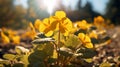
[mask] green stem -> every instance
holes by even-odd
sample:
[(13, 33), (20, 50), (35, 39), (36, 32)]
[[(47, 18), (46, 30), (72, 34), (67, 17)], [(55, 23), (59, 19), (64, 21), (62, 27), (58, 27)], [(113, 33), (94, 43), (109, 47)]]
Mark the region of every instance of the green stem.
[(57, 65), (59, 65), (60, 57), (60, 53), (59, 55), (60, 49), (60, 29), (58, 32), (58, 41), (57, 45), (58, 49), (57, 51), (58, 57)]

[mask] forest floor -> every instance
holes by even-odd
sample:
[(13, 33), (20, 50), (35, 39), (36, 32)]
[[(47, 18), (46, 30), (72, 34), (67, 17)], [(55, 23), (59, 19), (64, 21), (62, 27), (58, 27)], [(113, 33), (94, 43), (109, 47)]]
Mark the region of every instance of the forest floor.
[[(111, 43), (108, 45), (101, 47), (97, 49), (98, 53), (98, 55), (93, 58), (96, 65), (98, 62), (98, 64), (103, 62), (111, 60), (116, 60), (114, 59), (120, 56), (120, 26), (116, 26), (116, 27), (110, 30), (107, 30), (108, 35), (111, 37)], [(114, 61), (113, 62), (114, 64)], [(116, 63), (116, 62), (115, 61), (115, 63)], [(119, 65), (120, 67), (120, 64)]]
[[(108, 45), (106, 45), (97, 49), (96, 49), (98, 53), (97, 56), (96, 55), (93, 59), (93, 61), (92, 65), (95, 64), (101, 64), (101, 63), (109, 60), (117, 57), (120, 57), (120, 26), (116, 26), (115, 28), (108, 30), (107, 31), (108, 34), (111, 38), (111, 43)], [(12, 49), (16, 47), (14, 46), (8, 45), (10, 46), (2, 47), (0, 45), (0, 58), (2, 58), (2, 55), (6, 53), (14, 53), (16, 52)], [(32, 48), (33, 46), (31, 44), (31, 40), (28, 40), (27, 43), (24, 43), (24, 39), (22, 44), (21, 42), (21, 46), (22, 46), (26, 48)], [(114, 64), (114, 61), (113, 62)]]

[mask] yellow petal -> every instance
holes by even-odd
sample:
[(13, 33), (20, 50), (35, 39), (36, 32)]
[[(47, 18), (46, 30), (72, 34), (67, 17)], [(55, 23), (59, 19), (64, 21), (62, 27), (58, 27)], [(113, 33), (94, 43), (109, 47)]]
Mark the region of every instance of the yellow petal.
[(51, 25), (51, 30), (56, 30), (58, 25), (58, 22), (52, 22)]
[(39, 31), (42, 32), (45, 30), (46, 26), (42, 23), (41, 24), (39, 27)]
[(86, 20), (83, 20), (77, 23), (78, 28), (85, 29), (89, 28), (88, 27), (87, 22)]
[(66, 18), (66, 15), (64, 11), (56, 11), (55, 16), (56, 16), (60, 19), (64, 18), (65, 16)]
[(85, 37), (84, 42), (91, 42), (91, 40), (86, 34)]
[(45, 32), (45, 36), (52, 36), (53, 32), (52, 30), (46, 33)]
[(69, 32), (67, 31), (62, 35), (67, 36), (69, 35)]
[(85, 37), (85, 34), (83, 33), (79, 33), (78, 36), (80, 40), (84, 41)]
[(97, 33), (95, 33), (94, 31), (90, 33), (89, 36), (91, 38), (96, 38), (97, 40), (98, 36)]
[(31, 21), (29, 24), (29, 25), (32, 31), (33, 29), (34, 31), (34, 27)]
[(39, 28), (41, 21), (38, 19), (37, 19), (34, 24), (35, 28), (38, 29), (39, 29)]
[(67, 31), (70, 31), (71, 30), (73, 26), (71, 21), (67, 18), (64, 22), (65, 28), (66, 26)]
[(48, 18), (45, 18), (43, 21), (44, 24), (50, 24), (50, 22)]
[(5, 44), (10, 43), (10, 41), (8, 37), (9, 36), (7, 36), (2, 32), (1, 31), (2, 42)]
[(85, 46), (87, 48), (93, 48), (93, 44), (91, 43), (86, 43)]
[(12, 39), (14, 44), (19, 44), (20, 42), (20, 36), (14, 36)]

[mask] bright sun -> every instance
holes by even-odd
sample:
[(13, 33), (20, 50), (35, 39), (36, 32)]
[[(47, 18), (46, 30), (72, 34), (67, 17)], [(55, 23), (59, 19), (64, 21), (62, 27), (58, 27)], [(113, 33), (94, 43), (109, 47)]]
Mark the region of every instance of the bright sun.
[(56, 0), (43, 0), (43, 4), (46, 6), (47, 10), (50, 15), (52, 14), (55, 8), (56, 2)]

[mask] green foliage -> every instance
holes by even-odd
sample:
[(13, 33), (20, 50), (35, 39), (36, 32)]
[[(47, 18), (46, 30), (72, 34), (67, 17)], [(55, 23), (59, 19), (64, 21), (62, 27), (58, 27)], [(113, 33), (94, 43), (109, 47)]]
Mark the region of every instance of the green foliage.
[[(96, 51), (92, 49), (86, 48), (81, 48), (77, 50), (77, 54), (78, 54), (77, 58), (79, 59), (80, 57), (80, 59), (83, 58), (91, 58), (95, 56), (96, 55), (97, 55)], [(79, 54), (80, 54), (81, 55), (79, 55)]]
[(80, 33), (85, 33), (86, 35), (87, 31), (87, 30), (80, 29), (73, 34), (78, 35)]
[(69, 48), (61, 47), (59, 53), (64, 56), (67, 57), (72, 57), (73, 53), (71, 49)]
[(15, 51), (16, 49), (16, 54), (5, 54), (4, 53), (3, 58), (5, 58), (0, 60), (0, 64), (2, 64), (6, 67), (27, 67), (29, 63), (28, 61), (28, 57), (30, 53), (31, 52), (28, 52), (26, 48), (20, 46), (16, 46)]
[(8, 60), (14, 60), (16, 56), (12, 54), (4, 54), (3, 58), (4, 58)]
[(47, 58), (47, 54), (43, 51), (42, 50), (38, 50), (34, 52), (29, 55), (28, 59), (30, 63), (34, 64), (35, 63), (36, 64), (38, 62), (43, 62), (45, 58), (46, 59)]
[(80, 46), (80, 41), (77, 36), (73, 35), (69, 35), (66, 41), (65, 42), (65, 46), (68, 47), (77, 48), (75, 47)]
[(3, 65), (4, 64), (9, 65), (9, 61), (7, 60), (0, 59), (0, 64)]
[(50, 42), (55, 41), (53, 38), (44, 38), (40, 39), (36, 39), (31, 42), (34, 44), (38, 44)]
[[(48, 18), (46, 18), (50, 20), (46, 23), (48, 24), (44, 23), (46, 22), (40, 23), (42, 28), (40, 28), (40, 33), (36, 34), (37, 29), (34, 29), (34, 27), (31, 23), (32, 33), (30, 32), (26, 33), (27, 38), (28, 37), (32, 35), (32, 34), (36, 35), (34, 39), (31, 43), (33, 46), (33, 48), (30, 48), (28, 49), (24, 47), (20, 46), (16, 46), (15, 49), (16, 54), (5, 54), (3, 55), (3, 59), (0, 60), (0, 64), (3, 64), (0, 66), (11, 67), (48, 67), (87, 67), (84, 65), (89, 64), (90, 64), (94, 61), (92, 61), (93, 57), (97, 55), (97, 51), (96, 49), (100, 47), (98, 46), (97, 48), (96, 45), (97, 44), (101, 46), (101, 42), (103, 46), (109, 43), (106, 41), (110, 40), (110, 39), (109, 35), (108, 37), (105, 30), (98, 30), (96, 29), (100, 27), (92, 27), (92, 24), (87, 24), (89, 23), (85, 22), (85, 26), (83, 23), (83, 29), (78, 27), (77, 27), (76, 23), (75, 26), (69, 21), (65, 19), (68, 18), (63, 16), (67, 16), (63, 13), (65, 12), (60, 11), (60, 12), (61, 14), (56, 13), (56, 15), (58, 14), (58, 16), (55, 16)], [(108, 63), (104, 62), (102, 64), (98, 64), (101, 66), (99, 67), (109, 67), (110, 65), (115, 60), (112, 60), (112, 62), (109, 60), (108, 59)], [(2, 36), (4, 39), (8, 36), (3, 35)], [(45, 36), (45, 34), (49, 34), (49, 37)], [(41, 30), (44, 30), (43, 33), (41, 33)], [(56, 25), (55, 27), (51, 27), (54, 25)], [(101, 19), (97, 19), (100, 21), (101, 21)], [(55, 21), (56, 22), (51, 22), (51, 21)], [(62, 16), (59, 17), (60, 14)], [(80, 22), (76, 22), (77, 24)], [(41, 26), (38, 24), (39, 27), (38, 28)], [(70, 29), (74, 29), (72, 30), (68, 30)], [(117, 60), (118, 61), (119, 61), (118, 57)], [(45, 26), (47, 25), (48, 27)], [(61, 18), (62, 17), (64, 18)], [(69, 27), (70, 25), (70, 28)], [(73, 26), (75, 27), (72, 27)], [(91, 28), (88, 28), (89, 27)]]
[(4, 67), (4, 65), (2, 64), (0, 64), (0, 67)]
[(24, 64), (22, 63), (17, 63), (12, 66), (13, 67), (24, 67)]
[(111, 67), (110, 63), (102, 62), (104, 63), (100, 64), (100, 67)]
[(94, 44), (98, 44), (99, 42), (99, 40), (95, 38), (91, 38), (91, 42)]

